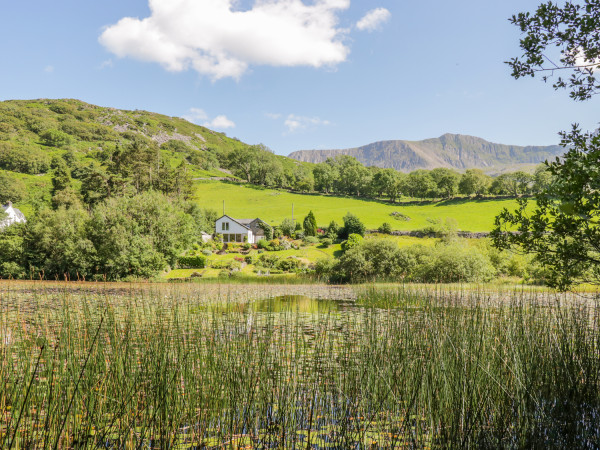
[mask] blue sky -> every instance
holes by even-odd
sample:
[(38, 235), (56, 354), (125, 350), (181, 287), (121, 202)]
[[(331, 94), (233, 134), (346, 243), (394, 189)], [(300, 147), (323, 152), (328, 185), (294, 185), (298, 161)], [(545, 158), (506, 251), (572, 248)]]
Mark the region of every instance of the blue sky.
[(191, 119), (250, 143), (263, 143), (282, 155), (300, 149), (353, 147), (384, 139), (426, 139), (448, 132), (475, 135), (494, 142), (525, 145), (556, 144), (558, 132), (576, 122), (586, 129), (596, 128), (595, 100), (577, 104), (539, 79), (513, 80), (504, 61), (519, 54), (519, 31), (506, 20), (515, 12), (535, 9), (540, 0), (416, 0), (261, 0), (111, 0), (93, 1), (71, 0), (0, 0), (0, 51), (3, 59), (0, 74), (0, 99), (75, 98), (99, 105), (128, 109), (142, 109)]

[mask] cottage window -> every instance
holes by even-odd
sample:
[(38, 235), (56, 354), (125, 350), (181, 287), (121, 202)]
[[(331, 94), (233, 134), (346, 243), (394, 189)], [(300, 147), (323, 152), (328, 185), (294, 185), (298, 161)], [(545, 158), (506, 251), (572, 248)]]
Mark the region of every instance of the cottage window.
[(228, 234), (224, 234), (223, 237), (223, 242), (227, 243), (228, 241), (229, 243), (229, 236)]
[(241, 234), (237, 234), (236, 237), (236, 242), (242, 242), (242, 236)]
[(223, 222), (222, 225), (222, 230), (224, 231), (228, 231), (229, 229), (229, 223), (227, 222)]

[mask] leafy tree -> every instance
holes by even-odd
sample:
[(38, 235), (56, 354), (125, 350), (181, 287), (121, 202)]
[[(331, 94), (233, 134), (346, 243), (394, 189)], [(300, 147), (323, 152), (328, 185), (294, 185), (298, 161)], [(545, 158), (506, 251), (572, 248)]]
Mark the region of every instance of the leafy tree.
[(0, 205), (7, 203), (8, 201), (19, 202), (23, 200), (26, 196), (26, 187), (22, 180), (10, 175), (6, 172), (0, 171)]
[(361, 236), (364, 236), (366, 229), (364, 225), (357, 216), (353, 215), (353, 214), (349, 212), (343, 217), (344, 225), (338, 232), (341, 239), (347, 239), (349, 235), (353, 234), (357, 234)]
[(460, 179), (460, 175), (454, 170), (447, 168), (436, 168), (431, 171), (430, 174), (437, 187), (436, 192), (437, 196), (445, 198), (453, 198), (458, 192), (458, 188)]
[(600, 136), (594, 133), (583, 133), (576, 127), (569, 133), (562, 133), (562, 144), (569, 149), (562, 159), (548, 164), (548, 168), (555, 181), (535, 196), (536, 209), (532, 211), (526, 198), (519, 199), (519, 208), (511, 213), (506, 209), (497, 217), (492, 235), (495, 245), (502, 250), (517, 246), (527, 253), (533, 253), (542, 266), (552, 269), (548, 281), (551, 286), (561, 289), (567, 289), (578, 281), (600, 283), (600, 185)]
[[(556, 89), (569, 89), (571, 98), (580, 101), (588, 99), (600, 91), (600, 81), (595, 75), (594, 71), (600, 68), (600, 41), (597, 36), (600, 25), (600, 3), (596, 0), (586, 0), (582, 2), (567, 1), (562, 8), (553, 2), (542, 3), (534, 14), (527, 12), (512, 16), (511, 20), (525, 35), (520, 41), (520, 46), (524, 53), (521, 57), (512, 58), (508, 63), (512, 69), (512, 76), (516, 79), (527, 76), (533, 77), (541, 73), (545, 82), (556, 72), (569, 72), (569, 79), (559, 76), (552, 85)], [(555, 53), (558, 59), (554, 58)]]
[(293, 237), (295, 233), (296, 226), (295, 222), (291, 219), (289, 218), (285, 218), (282, 222), (279, 227), (280, 230), (283, 235), (289, 237)]
[(553, 177), (547, 166), (544, 164), (540, 164), (542, 165), (537, 166), (533, 177), (534, 181), (533, 182), (532, 190), (534, 193), (538, 193), (542, 192), (546, 189), (551, 185), (553, 181)]
[(339, 175), (336, 168), (327, 162), (315, 164), (313, 171), (314, 182), (314, 186), (317, 191), (323, 192), (327, 194), (333, 191), (336, 181)]
[(378, 229), (379, 232), (383, 234), (391, 234), (392, 232), (392, 226), (388, 222), (384, 222)]
[(42, 140), (42, 143), (48, 146), (57, 147), (59, 148), (69, 144), (72, 140), (70, 135), (62, 131), (54, 129), (50, 129), (43, 132), (40, 136)]
[(459, 190), (462, 195), (482, 195), (487, 192), (491, 184), (491, 178), (479, 169), (468, 169), (462, 176), (459, 185)]
[(424, 199), (435, 195), (436, 185), (429, 171), (421, 169), (409, 173), (404, 182), (402, 189), (405, 194), (411, 197)]
[(361, 235), (353, 233), (348, 236), (348, 239), (343, 242), (342, 241), (341, 247), (344, 252), (345, 252), (355, 247), (360, 244), (363, 240), (364, 239)]
[(312, 211), (312, 209), (305, 218), (303, 222), (303, 227), (305, 236), (316, 236), (317, 232), (317, 224), (316, 219)]
[(339, 230), (339, 226), (336, 222), (332, 220), (328, 226), (327, 228), (327, 232), (326, 234), (329, 239), (334, 240), (337, 238)]
[[(600, 136), (596, 133), (584, 133), (575, 124), (570, 132), (561, 132), (561, 145), (568, 149), (563, 158), (546, 164), (552, 179), (551, 183), (535, 194), (536, 207), (532, 210), (525, 198), (519, 200), (519, 208), (512, 212), (505, 209), (496, 219), (492, 237), (495, 246), (502, 249), (515, 247), (535, 255), (535, 259), (547, 272), (547, 281), (551, 286), (564, 290), (581, 281), (600, 284)], [(533, 76), (540, 72), (570, 71), (570, 79), (559, 77), (554, 84), (554, 89), (567, 88), (574, 100), (587, 100), (597, 93), (600, 85), (593, 71), (600, 66), (600, 42), (597, 37), (600, 26), (600, 2), (593, 0), (587, 0), (582, 4), (568, 1), (562, 8), (550, 2), (540, 5), (535, 14), (521, 13), (512, 18), (512, 22), (517, 25), (526, 36), (521, 41), (523, 57), (512, 59), (509, 63), (513, 70), (512, 77)], [(551, 66), (544, 66), (549, 58), (545, 53), (548, 47), (558, 49), (560, 65), (550, 61)]]

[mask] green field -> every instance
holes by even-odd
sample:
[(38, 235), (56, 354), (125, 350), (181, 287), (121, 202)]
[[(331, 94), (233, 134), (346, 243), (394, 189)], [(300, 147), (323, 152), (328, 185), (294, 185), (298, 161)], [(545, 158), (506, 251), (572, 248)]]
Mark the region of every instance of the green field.
[[(319, 226), (326, 226), (332, 219), (341, 224), (343, 216), (349, 211), (359, 217), (369, 229), (375, 229), (385, 222), (389, 222), (394, 230), (418, 230), (428, 225), (427, 219), (444, 219), (448, 217), (456, 219), (460, 230), (477, 232), (490, 231), (493, 226), (495, 216), (504, 208), (516, 208), (516, 200), (478, 200), (458, 199), (433, 203), (405, 205), (401, 203), (393, 205), (386, 202), (338, 196), (326, 196), (314, 194), (303, 194), (238, 184), (207, 181), (197, 183), (196, 199), (202, 206), (216, 209), (221, 213), (223, 201), (225, 201), (225, 212), (235, 218), (250, 218), (259, 217), (272, 225), (280, 223), (284, 218), (292, 216), (292, 204), (294, 208), (294, 217), (301, 221), (311, 209), (315, 213)], [(409, 217), (411, 221), (399, 221), (389, 215), (396, 210)]]

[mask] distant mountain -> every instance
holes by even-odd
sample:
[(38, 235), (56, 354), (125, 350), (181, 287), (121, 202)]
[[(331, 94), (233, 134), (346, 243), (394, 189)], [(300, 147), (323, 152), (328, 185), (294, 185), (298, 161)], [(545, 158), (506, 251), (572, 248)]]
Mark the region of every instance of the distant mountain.
[(445, 134), (440, 137), (421, 141), (394, 140), (377, 142), (356, 148), (332, 150), (302, 150), (291, 153), (288, 157), (301, 161), (315, 163), (324, 162), (327, 158), (342, 155), (350, 155), (355, 157), (365, 165), (386, 168), (393, 168), (406, 173), (418, 169), (431, 169), (439, 167), (444, 167), (457, 169), (480, 168), (487, 171), (502, 172), (508, 168), (512, 170), (521, 165), (527, 165), (538, 164), (547, 159), (552, 159), (563, 154), (565, 150), (559, 146), (517, 146), (491, 143), (483, 139), (471, 136), (454, 134)]

